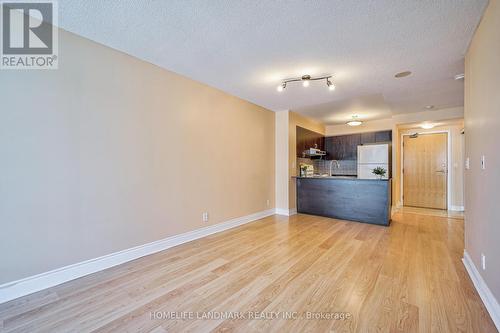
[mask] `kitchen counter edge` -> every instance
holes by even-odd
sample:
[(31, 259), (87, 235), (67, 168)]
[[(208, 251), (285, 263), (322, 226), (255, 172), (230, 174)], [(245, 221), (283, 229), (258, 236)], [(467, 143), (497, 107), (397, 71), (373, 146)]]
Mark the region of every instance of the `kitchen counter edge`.
[(359, 181), (374, 181), (378, 182), (382, 181), (386, 182), (390, 180), (391, 180), (391, 178), (387, 179), (361, 179), (353, 177), (343, 176), (325, 176), (309, 177), (293, 176), (290, 178), (303, 179), (307, 179), (328, 180), (338, 180)]

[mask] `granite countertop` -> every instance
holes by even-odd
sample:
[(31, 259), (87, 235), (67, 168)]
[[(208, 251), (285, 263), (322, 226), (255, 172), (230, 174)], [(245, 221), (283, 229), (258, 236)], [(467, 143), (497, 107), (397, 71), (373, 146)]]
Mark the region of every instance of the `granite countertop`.
[(358, 179), (357, 176), (329, 176), (315, 175), (310, 177), (292, 176), (292, 178), (303, 179), (311, 179), (338, 180), (342, 180), (363, 181), (387, 181), (391, 179), (382, 179), (381, 180), (377, 179)]

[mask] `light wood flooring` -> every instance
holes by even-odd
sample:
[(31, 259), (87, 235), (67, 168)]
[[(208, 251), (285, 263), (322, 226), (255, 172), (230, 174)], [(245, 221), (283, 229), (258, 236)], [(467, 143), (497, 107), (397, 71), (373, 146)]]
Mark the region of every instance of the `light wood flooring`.
[[(463, 220), (408, 212), (396, 212), (390, 228), (305, 215), (297, 215), (290, 217), (274, 216), (192, 242), (31, 295), (0, 305), (0, 332), (6, 332), (194, 332), (438, 332), (497, 332), (469, 278), (461, 261), (463, 250)], [(347, 320), (306, 319), (307, 312), (325, 316), (345, 316)], [(210, 320), (202, 318), (209, 315), (241, 318), (218, 318)], [(259, 317), (250, 321), (249, 316)]]
[(458, 219), (464, 219), (464, 211), (453, 211), (449, 210), (433, 209), (416, 207), (406, 206), (395, 209), (395, 212), (403, 213), (410, 213), (424, 215), (440, 217), (444, 217)]

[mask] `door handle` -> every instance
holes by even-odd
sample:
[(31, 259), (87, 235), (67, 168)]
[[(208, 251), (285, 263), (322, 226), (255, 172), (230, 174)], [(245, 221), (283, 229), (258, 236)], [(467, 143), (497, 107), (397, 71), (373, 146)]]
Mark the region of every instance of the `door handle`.
[(446, 173), (446, 170), (436, 170), (436, 172), (441, 173)]

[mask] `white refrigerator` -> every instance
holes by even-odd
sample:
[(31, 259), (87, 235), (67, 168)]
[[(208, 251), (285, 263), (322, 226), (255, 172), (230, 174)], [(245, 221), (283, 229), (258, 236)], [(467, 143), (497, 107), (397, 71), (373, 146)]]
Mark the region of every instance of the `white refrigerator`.
[(386, 170), (386, 174), (382, 179), (388, 179), (389, 175), (390, 151), (390, 144), (368, 144), (366, 145), (359, 145), (357, 148), (357, 175), (359, 179), (378, 179), (378, 176), (372, 173), (373, 169), (377, 167), (381, 167)]

